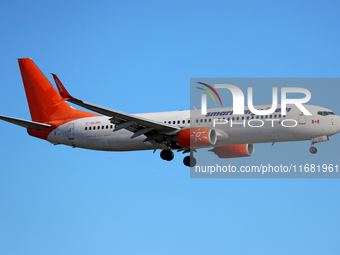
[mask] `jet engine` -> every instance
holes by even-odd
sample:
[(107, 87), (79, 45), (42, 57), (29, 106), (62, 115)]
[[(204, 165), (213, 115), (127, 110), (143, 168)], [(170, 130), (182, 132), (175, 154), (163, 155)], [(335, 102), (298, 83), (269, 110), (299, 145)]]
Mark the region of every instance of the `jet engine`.
[(253, 155), (254, 151), (254, 144), (239, 144), (235, 145), (231, 145), (216, 147), (211, 150), (208, 150), (213, 152), (220, 158), (229, 158), (244, 157)]
[(211, 147), (214, 146), (217, 140), (217, 134), (215, 130), (215, 129), (208, 127), (194, 127), (196, 128), (184, 129), (178, 132), (177, 137), (177, 144), (182, 147), (201, 148)]

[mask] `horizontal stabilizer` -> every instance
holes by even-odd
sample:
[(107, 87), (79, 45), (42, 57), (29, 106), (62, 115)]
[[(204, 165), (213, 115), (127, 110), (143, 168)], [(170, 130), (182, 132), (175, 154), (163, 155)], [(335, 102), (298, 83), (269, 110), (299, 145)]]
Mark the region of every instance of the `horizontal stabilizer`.
[(17, 125), (27, 128), (41, 129), (45, 129), (50, 127), (52, 125), (46, 124), (25, 120), (9, 117), (0, 115), (0, 119), (11, 123)]

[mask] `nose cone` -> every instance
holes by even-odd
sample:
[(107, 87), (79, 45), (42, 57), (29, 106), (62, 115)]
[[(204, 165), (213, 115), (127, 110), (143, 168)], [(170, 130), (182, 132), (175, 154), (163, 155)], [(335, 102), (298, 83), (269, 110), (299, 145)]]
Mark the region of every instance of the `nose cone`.
[(336, 133), (339, 133), (340, 131), (340, 116), (335, 116), (335, 120), (336, 130), (335, 129)]

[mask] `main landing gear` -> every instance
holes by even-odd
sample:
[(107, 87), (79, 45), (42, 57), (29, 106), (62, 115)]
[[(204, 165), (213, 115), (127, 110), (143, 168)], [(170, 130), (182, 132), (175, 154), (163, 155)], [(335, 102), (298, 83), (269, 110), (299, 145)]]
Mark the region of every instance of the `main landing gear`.
[(165, 150), (162, 150), (160, 154), (161, 158), (164, 160), (170, 161), (173, 160), (174, 156), (174, 153), (169, 149)]
[(197, 161), (193, 156), (194, 155), (189, 155), (191, 156), (186, 156), (183, 160), (184, 165), (190, 167), (194, 167), (196, 165)]
[[(190, 152), (190, 156), (188, 156), (184, 157), (183, 161), (184, 165), (189, 167), (193, 167), (195, 166), (197, 162), (193, 155), (193, 152)], [(170, 161), (173, 160), (174, 156), (174, 155), (173, 151), (169, 149), (164, 149), (166, 150), (162, 150), (160, 154), (160, 157), (164, 160)], [(182, 153), (188, 152), (190, 151), (185, 151)]]

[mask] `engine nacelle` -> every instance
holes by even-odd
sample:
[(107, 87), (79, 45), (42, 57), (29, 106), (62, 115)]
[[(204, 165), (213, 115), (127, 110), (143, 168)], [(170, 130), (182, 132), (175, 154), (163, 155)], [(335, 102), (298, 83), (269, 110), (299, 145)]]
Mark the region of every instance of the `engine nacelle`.
[(254, 151), (254, 144), (240, 144), (236, 145), (230, 145), (217, 147), (209, 151), (215, 152), (214, 153), (220, 158), (229, 158), (244, 157), (253, 155)]
[(217, 134), (215, 130), (215, 129), (208, 127), (194, 127), (196, 128), (184, 129), (178, 132), (177, 137), (177, 141), (178, 145), (182, 147), (201, 148), (211, 147), (214, 146), (217, 140)]

